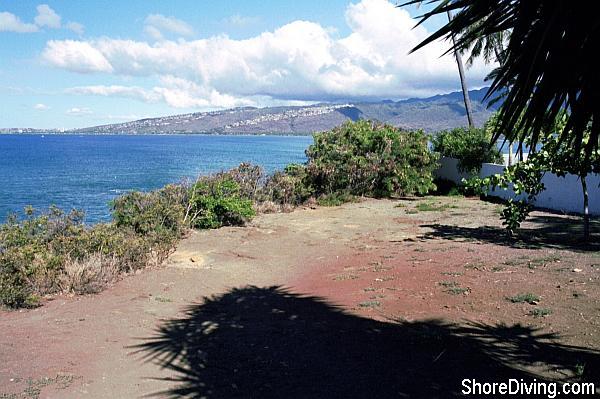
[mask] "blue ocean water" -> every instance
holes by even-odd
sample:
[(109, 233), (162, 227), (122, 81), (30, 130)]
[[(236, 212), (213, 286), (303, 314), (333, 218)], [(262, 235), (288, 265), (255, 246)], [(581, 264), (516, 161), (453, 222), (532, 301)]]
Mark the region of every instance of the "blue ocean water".
[(65, 209), (77, 208), (86, 211), (86, 222), (91, 223), (110, 219), (108, 202), (120, 194), (132, 190), (151, 190), (187, 178), (231, 168), (243, 162), (250, 162), (261, 165), (269, 172), (282, 168), (289, 163), (300, 163), (305, 161), (304, 151), (312, 142), (311, 136), (224, 136), (192, 135), (151, 135), (135, 136), (117, 135), (95, 136), (53, 135), (0, 135), (0, 222), (11, 212), (21, 212), (25, 206), (30, 205), (37, 209), (44, 209), (53, 204)]

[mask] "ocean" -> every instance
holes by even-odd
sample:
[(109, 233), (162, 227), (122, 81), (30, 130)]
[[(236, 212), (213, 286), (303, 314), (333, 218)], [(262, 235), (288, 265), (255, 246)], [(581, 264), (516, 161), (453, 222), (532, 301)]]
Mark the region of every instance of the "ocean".
[(52, 204), (67, 210), (74, 208), (84, 210), (87, 224), (110, 220), (109, 202), (117, 196), (131, 190), (150, 190), (187, 179), (194, 179), (199, 175), (232, 168), (245, 161), (260, 165), (269, 173), (291, 163), (303, 163), (306, 159), (303, 151), (313, 142), (311, 136), (227, 136), (205, 135), (82, 135), (0, 135), (0, 221), (4, 220), (12, 212), (22, 213), (24, 206), (30, 205), (39, 210), (47, 209)]

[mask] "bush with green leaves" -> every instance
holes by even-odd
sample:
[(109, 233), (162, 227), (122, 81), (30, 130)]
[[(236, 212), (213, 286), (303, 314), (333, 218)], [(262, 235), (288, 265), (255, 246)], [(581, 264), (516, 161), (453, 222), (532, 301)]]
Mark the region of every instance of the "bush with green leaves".
[(475, 176), (464, 182), (466, 189), (469, 189), (479, 194), (486, 195), (497, 188), (506, 190), (511, 188), (518, 197), (509, 199), (501, 213), (501, 218), (505, 227), (510, 235), (514, 234), (522, 222), (526, 219), (532, 208), (531, 204), (539, 193), (545, 189), (544, 185), (541, 181), (544, 171), (540, 164), (533, 162), (520, 162), (505, 168), (503, 173), (489, 176), (482, 178)]
[(24, 218), (20, 220), (13, 216), (0, 226), (0, 305), (17, 307), (33, 305), (38, 296), (62, 291), (95, 292), (124, 272), (130, 272), (146, 266), (154, 260), (158, 263), (165, 259), (181, 232), (182, 225), (173, 223), (173, 209), (177, 209), (177, 220), (182, 221), (181, 205), (161, 208), (166, 200), (163, 196), (173, 188), (168, 187), (158, 192), (148, 193), (142, 196), (129, 194), (115, 201), (115, 212), (120, 222), (98, 224), (91, 226), (84, 225), (82, 212), (76, 210), (67, 213), (53, 206), (47, 212), (37, 213), (31, 208), (26, 210)]
[(265, 172), (261, 166), (245, 162), (234, 168), (224, 172), (220, 172), (219, 175), (226, 175), (238, 184), (239, 188), (238, 196), (257, 202), (262, 201), (264, 196), (263, 190), (266, 179)]
[[(526, 161), (507, 167), (502, 174), (497, 174), (484, 178), (473, 178), (466, 182), (468, 186), (485, 194), (498, 187), (502, 189), (512, 188), (516, 195), (526, 198), (510, 199), (502, 212), (501, 216), (508, 231), (512, 235), (533, 209), (532, 205), (537, 197), (545, 188), (542, 179), (546, 172), (553, 173), (560, 177), (565, 177), (568, 173), (577, 176), (581, 184), (583, 200), (584, 240), (589, 240), (589, 196), (586, 179), (589, 173), (600, 173), (600, 151), (594, 150), (588, 155), (583, 148), (577, 149), (571, 147), (568, 143), (561, 141), (556, 133), (564, 130), (567, 122), (567, 114), (564, 110), (545, 130), (539, 133), (539, 142), (541, 149), (531, 152)], [(581, 141), (585, 144), (590, 140), (591, 134), (587, 128)]]
[(458, 167), (460, 171), (474, 173), (480, 171), (482, 163), (503, 163), (503, 158), (499, 150), (492, 141), (492, 135), (487, 129), (481, 128), (467, 128), (461, 127), (446, 131), (441, 131), (433, 135), (431, 139), (433, 152), (434, 151), (445, 157), (450, 157), (458, 159)]
[(427, 137), (422, 131), (405, 131), (394, 127), (362, 120), (355, 122), (348, 122), (329, 131), (314, 134), (314, 144), (307, 149), (307, 172), (317, 195), (328, 195), (340, 192), (356, 195), (379, 197), (386, 197), (417, 194), (425, 194), (436, 187), (433, 182), (433, 172), (438, 166), (436, 156), (428, 150)]
[(153, 249), (162, 253), (169, 250), (181, 235), (185, 227), (185, 213), (189, 198), (188, 189), (182, 185), (168, 185), (160, 189), (149, 192), (142, 192), (134, 191), (121, 196), (112, 201), (112, 216), (116, 226), (122, 228), (131, 228), (135, 234), (146, 237), (146, 239), (153, 243)]
[(288, 164), (283, 171), (278, 171), (269, 176), (263, 188), (263, 198), (276, 204), (283, 205), (297, 206), (308, 200), (314, 193), (310, 176), (308, 174), (306, 166), (298, 164)]
[(56, 207), (51, 207), (47, 212), (37, 213), (31, 208), (26, 209), (24, 217), (20, 220), (14, 215), (9, 217), (6, 223), (0, 225), (0, 304), (12, 307), (32, 305), (38, 296), (62, 291), (95, 292), (117, 277), (119, 273), (129, 272), (145, 267), (153, 261), (160, 263), (165, 259), (183, 232), (185, 205), (187, 201), (187, 189), (182, 186), (167, 186), (159, 190), (147, 193), (133, 192), (117, 198), (112, 205), (114, 222), (88, 226), (83, 223), (83, 213), (79, 211), (65, 212)]
[(217, 175), (201, 177), (191, 188), (188, 209), (186, 213), (186, 219), (190, 226), (196, 228), (206, 228), (210, 229), (234, 225), (243, 225), (249, 219), (255, 215), (252, 200), (246, 197), (243, 197), (240, 191), (240, 186), (228, 173), (222, 173)]
[(35, 294), (52, 292), (56, 289), (54, 285), (60, 272), (64, 257), (63, 249), (58, 243), (80, 235), (83, 229), (81, 213), (74, 211), (66, 214), (56, 207), (51, 207), (47, 213), (36, 216), (33, 208), (27, 208), (25, 212), (26, 218), (20, 222), (14, 215), (10, 216), (5, 224), (0, 225), (0, 303), (10, 306), (24, 306), (33, 302)]

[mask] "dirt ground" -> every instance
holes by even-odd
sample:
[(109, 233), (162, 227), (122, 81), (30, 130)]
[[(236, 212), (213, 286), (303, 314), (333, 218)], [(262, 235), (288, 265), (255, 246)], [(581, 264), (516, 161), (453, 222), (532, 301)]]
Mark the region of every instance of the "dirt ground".
[(54, 296), (38, 309), (0, 312), (0, 398), (132, 398), (145, 396), (215, 398), (406, 397), (448, 398), (460, 396), (462, 378), (491, 382), (511, 379), (564, 381), (591, 380), (600, 386), (600, 250), (580, 244), (581, 226), (576, 217), (535, 211), (518, 240), (507, 239), (498, 217), (500, 205), (461, 197), (431, 197), (422, 199), (368, 200), (332, 208), (300, 209), (288, 214), (260, 215), (247, 227), (195, 232), (182, 241), (166, 265), (129, 276), (98, 295), (79, 297)]

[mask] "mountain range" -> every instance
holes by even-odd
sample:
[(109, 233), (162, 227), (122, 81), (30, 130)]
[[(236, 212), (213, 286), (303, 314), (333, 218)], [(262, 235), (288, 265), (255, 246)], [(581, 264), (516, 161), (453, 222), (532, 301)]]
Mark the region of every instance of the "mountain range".
[[(61, 133), (94, 134), (166, 134), (189, 133), (220, 134), (311, 134), (312, 132), (328, 130), (348, 120), (366, 119), (383, 122), (407, 129), (422, 129), (429, 132), (468, 125), (461, 91), (426, 98), (395, 101), (388, 100), (373, 102), (322, 103), (306, 106), (284, 106), (260, 108), (244, 107), (217, 111), (192, 113), (145, 119), (128, 122), (61, 131)], [(487, 108), (482, 101), (488, 88), (470, 91), (475, 125), (481, 126), (490, 117), (497, 107)], [(13, 133), (29, 133), (33, 129), (21, 129)]]

